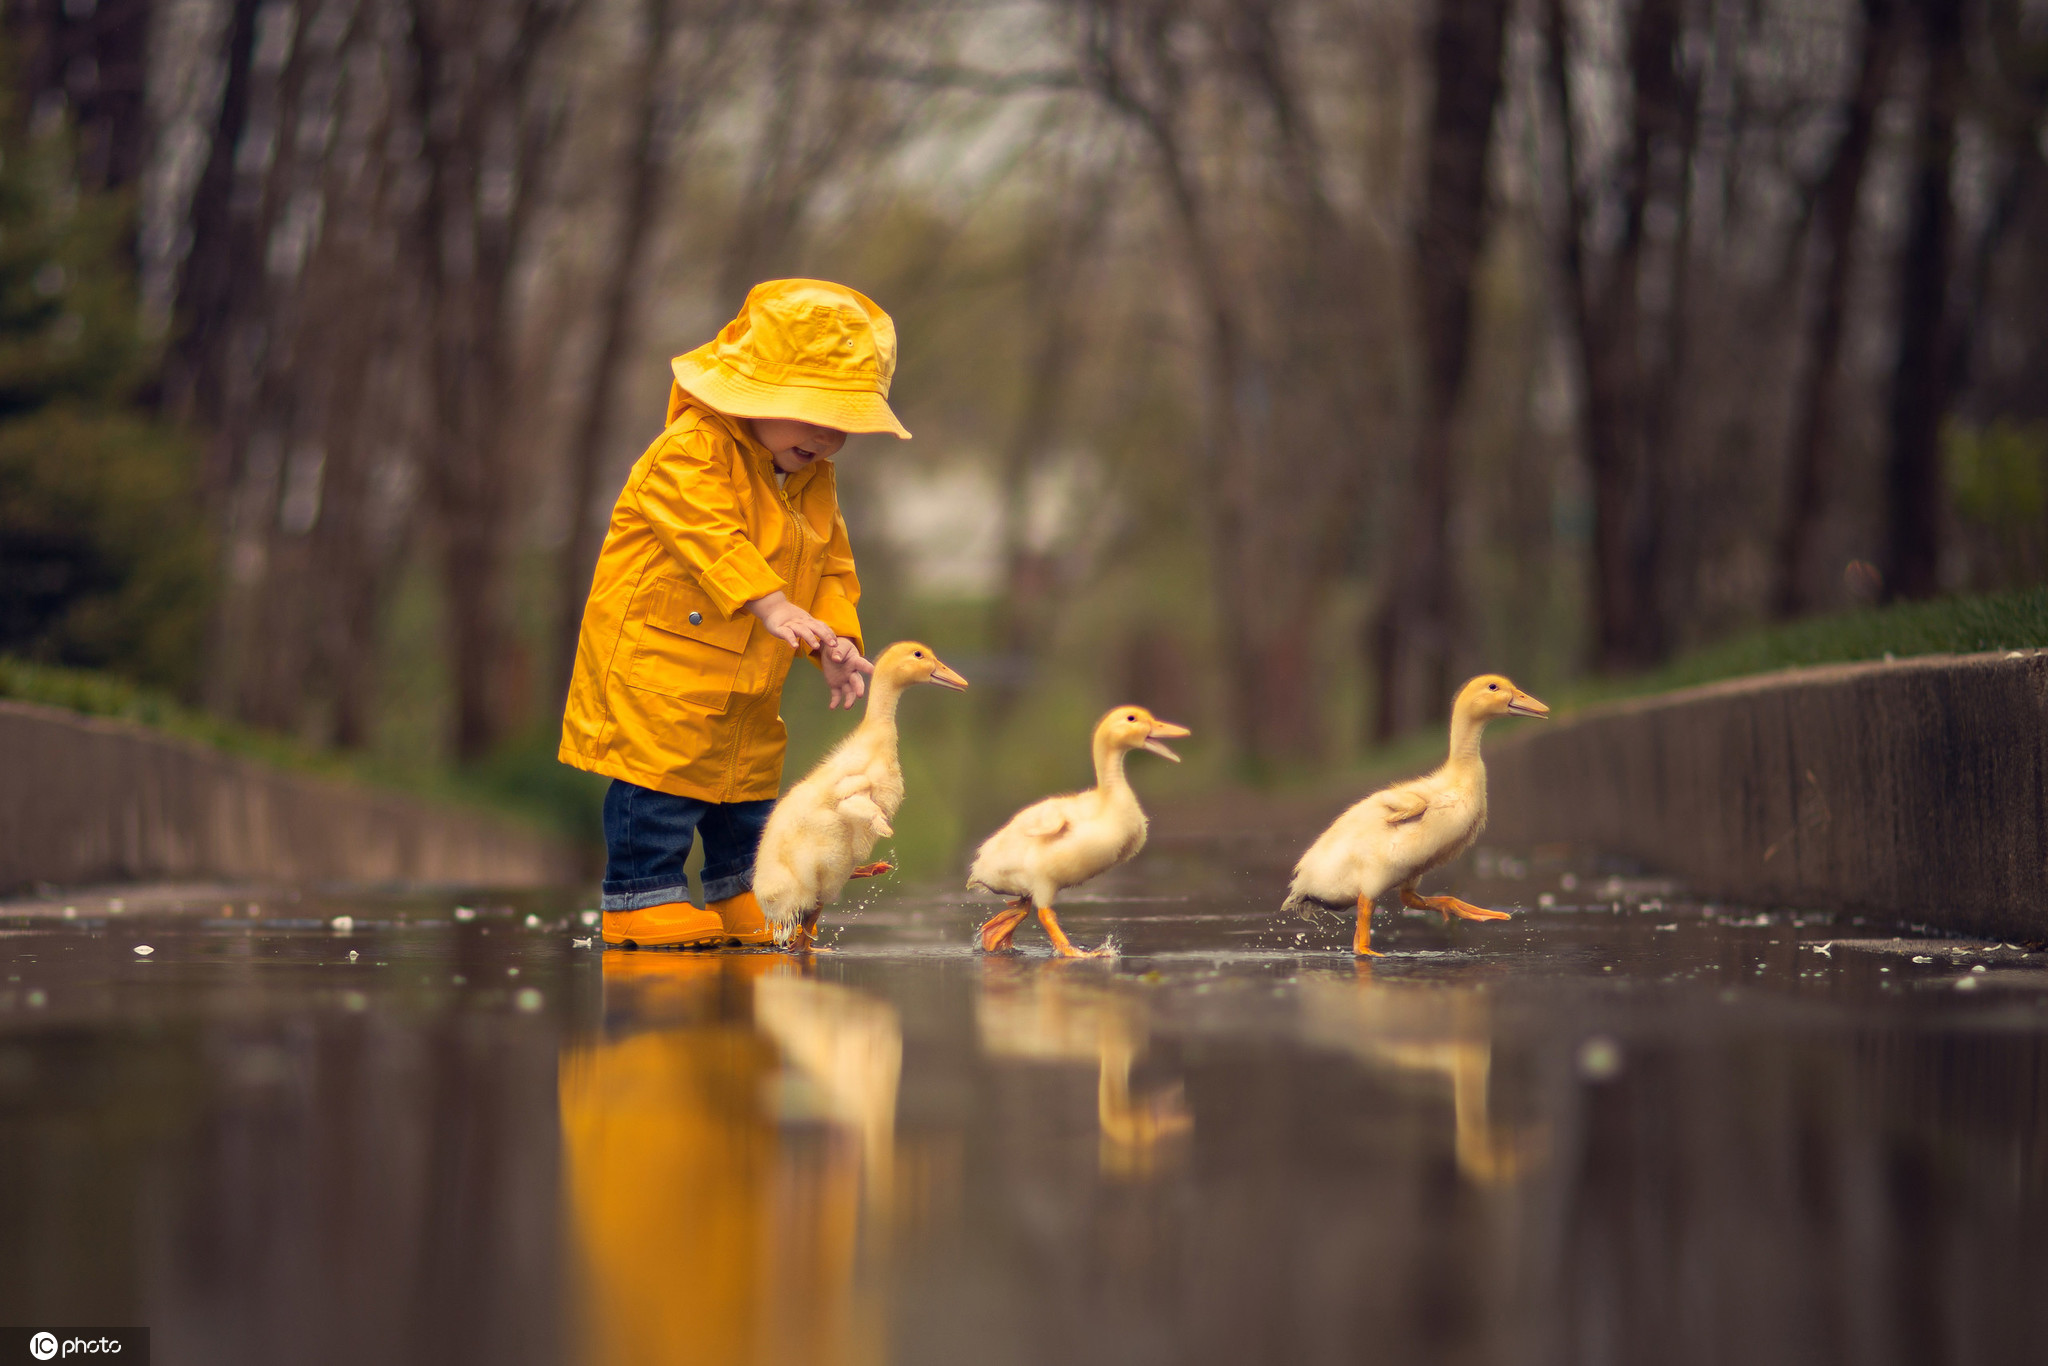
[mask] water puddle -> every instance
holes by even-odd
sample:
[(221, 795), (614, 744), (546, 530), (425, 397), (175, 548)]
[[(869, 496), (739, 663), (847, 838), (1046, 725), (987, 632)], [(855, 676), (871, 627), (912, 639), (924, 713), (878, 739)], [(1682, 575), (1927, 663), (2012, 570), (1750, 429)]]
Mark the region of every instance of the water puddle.
[(2021, 1360), (2048, 1325), (2048, 955), (1799, 909), (1704, 906), (1670, 884), (1497, 854), (1458, 893), (1521, 913), (1491, 925), (1382, 912), (1370, 963), (1350, 958), (1348, 922), (1280, 920), (1265, 882), (1177, 857), (1074, 902), (1062, 920), (1078, 944), (1117, 940), (1117, 958), (1060, 962), (1028, 923), (1014, 955), (982, 956), (969, 938), (988, 901), (928, 888), (876, 888), (821, 955), (602, 953), (576, 902), (161, 888), (42, 900), (0, 913), (0, 1323), (149, 1324), (163, 1362), (1502, 1362)]

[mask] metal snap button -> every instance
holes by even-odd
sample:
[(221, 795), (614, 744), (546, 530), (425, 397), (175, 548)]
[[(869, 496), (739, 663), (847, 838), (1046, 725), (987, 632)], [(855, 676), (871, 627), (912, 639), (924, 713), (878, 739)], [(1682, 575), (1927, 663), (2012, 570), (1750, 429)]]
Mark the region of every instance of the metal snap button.
[(698, 611), (691, 611), (688, 616), (688, 620), (691, 625), (702, 625), (702, 614)]

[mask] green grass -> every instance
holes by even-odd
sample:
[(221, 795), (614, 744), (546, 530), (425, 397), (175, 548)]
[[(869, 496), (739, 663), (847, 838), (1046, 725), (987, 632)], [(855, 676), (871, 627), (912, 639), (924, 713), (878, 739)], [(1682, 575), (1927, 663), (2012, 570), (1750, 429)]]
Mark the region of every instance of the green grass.
[(2006, 593), (1900, 604), (1804, 620), (1744, 635), (1689, 653), (1654, 671), (1619, 678), (1589, 679), (1566, 690), (1561, 700), (1567, 708), (1656, 693), (1785, 668), (1943, 653), (1966, 653), (2048, 647), (2048, 586)]
[[(1789, 668), (1931, 654), (1957, 654), (2048, 647), (2048, 586), (1997, 594), (1901, 604), (1807, 619), (1738, 636), (1686, 654), (1655, 670), (1617, 677), (1588, 677), (1542, 694), (1560, 717), (1596, 705)], [(1366, 752), (1341, 777), (1313, 782), (1310, 786), (1355, 787), (1362, 782), (1377, 783), (1425, 771), (1442, 760), (1445, 744), (1442, 725), (1433, 725)]]

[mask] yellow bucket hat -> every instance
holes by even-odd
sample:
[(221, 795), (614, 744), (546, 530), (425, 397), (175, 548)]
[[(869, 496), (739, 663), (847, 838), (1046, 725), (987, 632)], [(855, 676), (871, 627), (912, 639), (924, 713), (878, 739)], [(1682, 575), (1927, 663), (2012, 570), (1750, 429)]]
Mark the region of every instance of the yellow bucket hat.
[(896, 362), (896, 337), (892, 319), (863, 294), (841, 285), (817, 280), (789, 279), (761, 282), (750, 291), (741, 312), (714, 340), (672, 360), (676, 385), (715, 410), (734, 417), (794, 419), (851, 433), (889, 432), (903, 439), (911, 438), (886, 401)]

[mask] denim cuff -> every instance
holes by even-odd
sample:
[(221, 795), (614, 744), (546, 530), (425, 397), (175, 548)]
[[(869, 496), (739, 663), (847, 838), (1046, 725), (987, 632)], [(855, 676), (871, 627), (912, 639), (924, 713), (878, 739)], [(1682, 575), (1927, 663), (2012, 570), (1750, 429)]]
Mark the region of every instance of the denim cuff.
[(702, 877), (702, 886), (707, 903), (721, 901), (752, 889), (754, 878), (753, 867), (747, 867), (731, 873), (714, 877)]
[(601, 895), (600, 908), (604, 911), (622, 911), (643, 909), (666, 904), (681, 902), (693, 902), (688, 885), (683, 883), (649, 889), (617, 892), (607, 891)]

